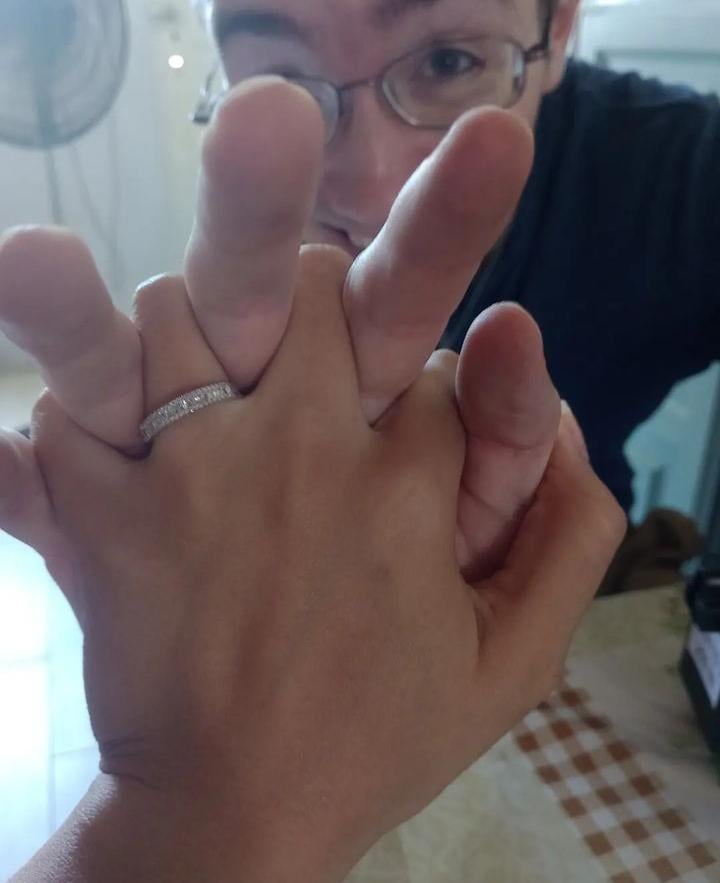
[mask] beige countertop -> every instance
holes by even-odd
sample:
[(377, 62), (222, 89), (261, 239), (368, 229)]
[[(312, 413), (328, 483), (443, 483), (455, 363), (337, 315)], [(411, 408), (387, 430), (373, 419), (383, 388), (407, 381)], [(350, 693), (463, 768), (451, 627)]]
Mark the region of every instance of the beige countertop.
[(685, 883), (718, 883), (720, 879), (720, 777), (695, 723), (693, 713), (677, 671), (688, 620), (681, 589), (671, 588), (597, 600), (576, 636), (568, 664), (567, 686), (448, 788), (427, 810), (382, 840), (350, 875), (352, 883), (563, 883), (655, 883), (676, 880)]

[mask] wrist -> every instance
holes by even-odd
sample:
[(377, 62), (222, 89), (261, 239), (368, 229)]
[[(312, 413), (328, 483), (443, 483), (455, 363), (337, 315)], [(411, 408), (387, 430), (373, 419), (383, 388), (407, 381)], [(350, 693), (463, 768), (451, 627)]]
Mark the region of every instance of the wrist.
[(341, 883), (371, 844), (361, 849), (351, 837), (335, 836), (325, 824), (307, 819), (293, 820), (280, 812), (265, 815), (221, 808), (217, 801), (196, 800), (172, 791), (157, 791), (139, 782), (101, 774), (62, 828), (12, 883), (128, 883), (197, 883), (198, 879), (211, 883)]
[(169, 762), (166, 757), (126, 764), (123, 759), (104, 753), (102, 768), (115, 775), (103, 777), (113, 793), (114, 813), (121, 819), (131, 819), (134, 827), (142, 831), (153, 857), (160, 855), (162, 868), (173, 868), (172, 883), (196, 880), (263, 883), (340, 883), (381, 835), (371, 830), (357, 814), (338, 811), (326, 789), (303, 787), (302, 782), (278, 782), (269, 765), (242, 764), (240, 768), (221, 750), (208, 760), (207, 751), (197, 749), (193, 756), (185, 752), (185, 760)]

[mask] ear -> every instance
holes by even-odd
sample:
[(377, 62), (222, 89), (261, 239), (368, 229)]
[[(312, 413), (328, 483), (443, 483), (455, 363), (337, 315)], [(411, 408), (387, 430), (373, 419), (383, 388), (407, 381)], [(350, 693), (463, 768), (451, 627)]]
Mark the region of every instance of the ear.
[(543, 87), (543, 94), (551, 92), (559, 86), (565, 73), (568, 43), (573, 33), (580, 0), (557, 0), (550, 32), (550, 41), (549, 54), (546, 66)]

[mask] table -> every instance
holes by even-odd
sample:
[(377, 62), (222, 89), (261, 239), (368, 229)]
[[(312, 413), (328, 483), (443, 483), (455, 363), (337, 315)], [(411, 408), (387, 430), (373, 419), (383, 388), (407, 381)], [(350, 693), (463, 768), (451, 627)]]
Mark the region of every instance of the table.
[(568, 661), (566, 686), (456, 781), (424, 812), (380, 841), (349, 876), (350, 883), (622, 883), (654, 883), (677, 880), (686, 883), (718, 883), (720, 879), (720, 771), (703, 742), (677, 669), (689, 620), (680, 586), (596, 600), (575, 638)]

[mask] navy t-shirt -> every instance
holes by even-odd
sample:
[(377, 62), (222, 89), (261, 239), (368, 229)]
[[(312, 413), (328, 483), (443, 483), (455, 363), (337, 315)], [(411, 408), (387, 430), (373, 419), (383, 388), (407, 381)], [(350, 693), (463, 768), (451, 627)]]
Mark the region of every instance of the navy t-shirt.
[(701, 371), (720, 355), (720, 103), (681, 87), (669, 87), (633, 74), (621, 75), (573, 61), (560, 88), (545, 99), (536, 131), (536, 162), (513, 225), (496, 255), (482, 269), (449, 324), (441, 345), (459, 349), (473, 319), (490, 304), (504, 300), (518, 301), (533, 315), (543, 332), (550, 373), (562, 397), (568, 401), (585, 431), (594, 467), (627, 510), (632, 504), (632, 473), (622, 451), (628, 435), (656, 409), (676, 382)]

